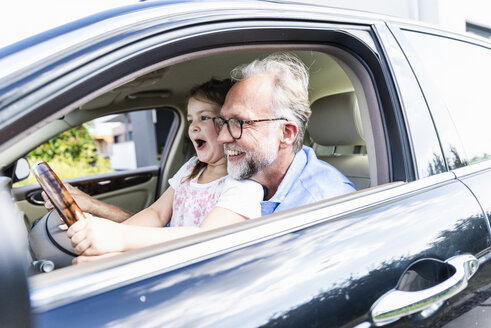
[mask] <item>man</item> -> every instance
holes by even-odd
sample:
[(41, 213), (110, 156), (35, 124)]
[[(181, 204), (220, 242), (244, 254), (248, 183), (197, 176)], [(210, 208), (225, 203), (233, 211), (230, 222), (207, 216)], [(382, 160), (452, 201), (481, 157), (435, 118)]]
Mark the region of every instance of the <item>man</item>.
[[(218, 137), (218, 142), (224, 145), (228, 174), (238, 180), (251, 179), (262, 185), (264, 190), (264, 199), (261, 203), (261, 214), (266, 215), (355, 191), (352, 183), (333, 167), (326, 163), (318, 160), (311, 148), (302, 146), (307, 122), (311, 112), (308, 99), (308, 74), (304, 65), (298, 58), (288, 54), (274, 54), (265, 58), (237, 68), (232, 71), (232, 78), (237, 81), (227, 95), (219, 117), (212, 118)], [(77, 253), (84, 256), (79, 256), (75, 263), (92, 260), (94, 255), (107, 255), (120, 251), (121, 238), (107, 238), (105, 232), (115, 230), (114, 223), (96, 218), (75, 223), (69, 230), (68, 234)], [(150, 233), (149, 229), (159, 229), (158, 234), (163, 237), (159, 241), (164, 241), (237, 222), (225, 216), (204, 221), (200, 227), (166, 228), (164, 232), (161, 228), (139, 228), (140, 233)], [(94, 214), (105, 213), (110, 220), (110, 213), (119, 213), (109, 205), (96, 201), (87, 195), (70, 188), (81, 208)]]
[(229, 174), (236, 179), (252, 179), (261, 184), (266, 192), (261, 206), (263, 215), (280, 211), (355, 191), (353, 184), (332, 166), (318, 159), (312, 149), (302, 145), (307, 122), (311, 112), (308, 97), (308, 74), (304, 64), (296, 57), (283, 53), (271, 55), (265, 58), (237, 68), (232, 71), (232, 78), (237, 81), (229, 92), (221, 111), (221, 116), (214, 119), (215, 128), (219, 134), (218, 141), (224, 144)]

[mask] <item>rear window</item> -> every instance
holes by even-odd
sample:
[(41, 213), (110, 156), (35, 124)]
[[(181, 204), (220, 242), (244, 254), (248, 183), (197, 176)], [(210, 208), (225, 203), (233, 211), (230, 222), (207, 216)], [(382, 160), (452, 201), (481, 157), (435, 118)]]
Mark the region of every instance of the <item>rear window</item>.
[[(443, 100), (451, 116), (465, 150), (465, 154), (460, 154), (460, 160), (449, 163), (451, 169), (464, 165), (491, 159), (491, 144), (489, 134), (489, 130), (491, 123), (491, 89), (490, 85), (491, 71), (491, 49), (475, 44), (439, 36), (404, 30), (404, 34), (412, 44), (412, 48), (419, 56), (419, 60), (424, 64), (425, 74), (428, 74)], [(452, 151), (452, 147), (446, 147), (450, 140), (446, 140), (442, 130), (440, 134), (444, 147)], [(447, 158), (452, 158), (452, 154), (447, 154)]]

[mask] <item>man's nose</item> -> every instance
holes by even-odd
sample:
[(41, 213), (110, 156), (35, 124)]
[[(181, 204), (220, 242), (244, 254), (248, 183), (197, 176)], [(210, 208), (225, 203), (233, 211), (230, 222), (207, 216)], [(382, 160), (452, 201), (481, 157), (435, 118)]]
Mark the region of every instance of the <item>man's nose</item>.
[(218, 134), (217, 141), (220, 144), (225, 144), (234, 142), (234, 140), (230, 134), (228, 130), (226, 125), (224, 124)]

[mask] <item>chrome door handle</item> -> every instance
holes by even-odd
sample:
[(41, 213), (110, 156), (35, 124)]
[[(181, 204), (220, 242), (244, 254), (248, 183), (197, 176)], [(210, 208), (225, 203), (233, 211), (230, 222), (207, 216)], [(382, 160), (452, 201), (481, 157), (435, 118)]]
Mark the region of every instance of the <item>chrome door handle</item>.
[(450, 277), (444, 281), (432, 287), (423, 290), (415, 291), (404, 291), (393, 289), (380, 297), (374, 304), (371, 309), (371, 315), (373, 323), (377, 326), (382, 326), (393, 322), (405, 316), (419, 312), (432, 307), (438, 308), (442, 305), (444, 301), (459, 293), (468, 286), (468, 281), (477, 270), (479, 266), (479, 261), (472, 255), (466, 254), (453, 257), (444, 262), (455, 268), (455, 273)]

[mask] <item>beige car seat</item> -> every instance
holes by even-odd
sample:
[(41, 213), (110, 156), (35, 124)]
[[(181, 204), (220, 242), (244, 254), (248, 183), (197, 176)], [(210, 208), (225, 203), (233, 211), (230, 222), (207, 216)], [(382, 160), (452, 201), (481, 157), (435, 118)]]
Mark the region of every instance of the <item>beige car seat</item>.
[(364, 140), (360, 115), (354, 91), (345, 93), (332, 95), (321, 98), (317, 100), (311, 105), (312, 113), (308, 126), (309, 135), (313, 142), (312, 147), (316, 153), (319, 159), (323, 160), (334, 166), (346, 176), (355, 186), (357, 190), (370, 187), (369, 163)]

